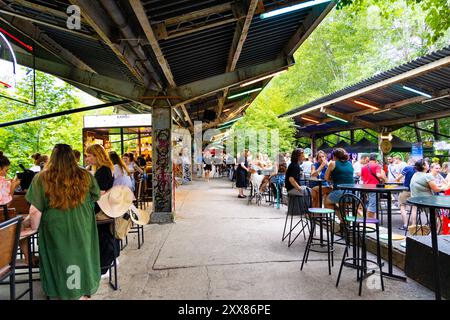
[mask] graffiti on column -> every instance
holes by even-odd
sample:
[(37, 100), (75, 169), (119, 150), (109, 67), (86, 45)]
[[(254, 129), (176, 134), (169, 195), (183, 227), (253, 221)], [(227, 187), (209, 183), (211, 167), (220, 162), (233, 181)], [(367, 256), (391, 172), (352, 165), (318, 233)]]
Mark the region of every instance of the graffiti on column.
[(183, 164), (183, 183), (190, 183), (192, 181), (191, 172), (191, 165), (189, 164)]
[(155, 170), (156, 178), (156, 184), (154, 192), (155, 210), (158, 212), (171, 212), (171, 183), (172, 185), (170, 167), (170, 129), (162, 129), (160, 130), (155, 130), (156, 142), (155, 140), (156, 156), (156, 166)]

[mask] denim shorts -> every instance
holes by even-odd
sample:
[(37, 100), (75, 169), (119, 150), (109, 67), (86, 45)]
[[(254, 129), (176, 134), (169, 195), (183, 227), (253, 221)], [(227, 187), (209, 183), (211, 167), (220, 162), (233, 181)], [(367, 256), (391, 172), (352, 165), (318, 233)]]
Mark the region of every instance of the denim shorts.
[(335, 190), (330, 193), (329, 193), (328, 197), (328, 201), (332, 203), (339, 203), (339, 200), (343, 194), (344, 195), (345, 193), (349, 193), (348, 191), (344, 190)]

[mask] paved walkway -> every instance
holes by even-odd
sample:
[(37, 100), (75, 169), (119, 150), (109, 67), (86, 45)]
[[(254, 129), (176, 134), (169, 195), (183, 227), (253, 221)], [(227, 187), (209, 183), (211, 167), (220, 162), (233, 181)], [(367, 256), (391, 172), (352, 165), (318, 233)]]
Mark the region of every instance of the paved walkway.
[[(339, 246), (335, 256), (337, 262), (329, 277), (326, 261), (310, 261), (302, 271), (299, 270), (305, 243), (302, 237), (290, 248), (280, 240), (285, 218), (285, 207), (279, 210), (264, 204), (259, 207), (253, 204), (248, 206), (246, 200), (237, 199), (237, 189), (231, 189), (231, 183), (225, 179), (216, 179), (209, 182), (194, 181), (192, 185), (179, 187), (176, 194), (177, 210), (176, 223), (168, 225), (150, 225), (145, 228), (146, 241), (141, 250), (137, 250), (136, 239), (131, 237), (129, 246), (121, 253), (119, 271), (119, 291), (113, 291), (104, 279), (94, 299), (359, 299), (355, 270), (344, 269), (339, 288), (334, 287), (343, 250)], [(374, 285), (364, 284), (362, 299), (433, 299), (434, 295), (431, 291), (411, 280), (406, 283), (385, 279), (386, 290), (368, 289)], [(310, 259), (326, 258), (322, 254), (311, 253)], [(0, 288), (0, 299), (5, 297), (6, 288)], [(42, 298), (38, 282), (35, 293)]]

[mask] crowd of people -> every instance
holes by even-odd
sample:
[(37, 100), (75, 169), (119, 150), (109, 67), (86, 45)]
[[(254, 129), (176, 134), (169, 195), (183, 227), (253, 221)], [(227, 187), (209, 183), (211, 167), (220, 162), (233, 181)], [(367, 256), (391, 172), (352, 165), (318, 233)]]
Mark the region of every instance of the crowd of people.
[[(448, 162), (444, 162), (442, 166), (437, 162), (430, 162), (429, 158), (419, 160), (409, 159), (405, 163), (400, 155), (388, 156), (384, 164), (378, 158), (378, 154), (363, 155), (357, 160), (351, 160), (349, 154), (343, 148), (337, 148), (329, 155), (323, 151), (319, 150), (314, 157), (309, 156), (304, 154), (304, 150), (300, 148), (295, 148), (291, 155), (283, 154), (279, 155), (277, 170), (269, 176), (256, 180), (258, 173), (251, 168), (258, 168), (258, 156), (253, 162), (249, 151), (244, 151), (237, 164), (236, 175), (236, 186), (239, 190), (238, 198), (246, 198), (244, 192), (250, 180), (253, 184), (258, 181), (276, 182), (285, 188), (287, 195), (303, 195), (305, 188), (305, 178), (318, 178), (326, 181), (322, 185), (322, 194), (325, 207), (334, 209), (344, 191), (337, 188), (338, 184), (352, 184), (357, 183), (378, 185), (388, 183), (402, 185), (409, 189), (393, 196), (394, 204), (400, 208), (402, 219), (402, 224), (398, 229), (406, 231), (408, 224), (415, 225), (417, 212), (415, 207), (411, 207), (411, 214), (409, 218), (407, 200), (411, 197), (440, 194), (450, 195), (450, 167)], [(375, 193), (367, 193), (367, 217), (375, 217), (377, 210), (377, 199)], [(311, 186), (313, 206), (320, 207), (319, 184), (310, 179), (306, 185)]]
[[(98, 201), (112, 190), (113, 186), (120, 186), (121, 190), (125, 189), (123, 196), (132, 202), (134, 198), (135, 182), (136, 178), (144, 173), (143, 169), (135, 163), (133, 154), (125, 154), (121, 157), (114, 151), (107, 153), (103, 146), (97, 144), (89, 146), (85, 153), (86, 169), (80, 163), (81, 153), (65, 144), (57, 144), (49, 157), (38, 153), (33, 155), (34, 166), (27, 170), (34, 173), (31, 184), (21, 191), (26, 192), (25, 199), (30, 205), (29, 214), (22, 224), (24, 229), (39, 230), (39, 257), (33, 257), (33, 265), (39, 265), (43, 290), (48, 297), (63, 299), (87, 299), (98, 290), (101, 275), (106, 276), (112, 263), (120, 254), (119, 243), (111, 224), (98, 224), (99, 217), (109, 211)], [(11, 202), (16, 191), (20, 189), (21, 181), (17, 175), (12, 179), (7, 178), (11, 162), (0, 150), (0, 203), (4, 208)], [(78, 288), (67, 287), (68, 270), (75, 265), (83, 277)], [(20, 242), (20, 247), (26, 255), (25, 243)]]

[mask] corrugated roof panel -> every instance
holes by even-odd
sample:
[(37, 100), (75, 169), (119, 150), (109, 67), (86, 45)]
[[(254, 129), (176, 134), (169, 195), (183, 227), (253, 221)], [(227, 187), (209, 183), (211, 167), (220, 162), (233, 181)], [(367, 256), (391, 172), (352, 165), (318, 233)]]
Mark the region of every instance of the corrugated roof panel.
[(108, 46), (100, 41), (97, 41), (83, 37), (80, 37), (74, 34), (61, 31), (53, 28), (41, 26), (41, 30), (45, 31), (51, 38), (70, 51), (78, 56), (83, 61), (100, 74), (103, 75), (118, 79), (125, 79), (137, 83), (139, 83), (129, 70), (117, 57)]
[(240, 58), (237, 64), (237, 68), (247, 67), (252, 64), (254, 56), (258, 54), (260, 55), (259, 61), (269, 61), (275, 59), (278, 54), (280, 54), (284, 47), (311, 11), (311, 9), (306, 9), (266, 19), (262, 19), (258, 16), (254, 17), (250, 26), (247, 38), (242, 50)]
[(177, 85), (181, 85), (195, 81), (224, 73), (227, 65), (229, 51), (234, 34), (235, 24), (227, 24), (176, 38), (160, 41), (161, 48), (170, 66)]
[[(282, 115), (288, 115), (314, 106), (340, 97), (344, 95), (383, 81), (422, 66), (444, 58), (450, 56), (450, 46), (449, 46), (425, 56), (416, 59), (412, 61), (379, 74), (362, 81), (356, 84), (337, 91), (329, 95), (316, 100), (297, 108), (291, 110)], [(428, 73), (428, 77), (432, 77), (435, 72), (441, 76), (444, 76), (450, 72), (450, 67), (447, 67)], [(420, 77), (416, 78), (420, 80)]]

